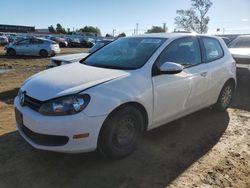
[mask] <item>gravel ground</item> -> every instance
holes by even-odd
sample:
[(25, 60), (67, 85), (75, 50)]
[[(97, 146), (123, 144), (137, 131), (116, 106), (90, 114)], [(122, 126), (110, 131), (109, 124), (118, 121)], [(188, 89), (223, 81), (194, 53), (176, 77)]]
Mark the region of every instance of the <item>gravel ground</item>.
[[(20, 136), (16, 130), (13, 109), (13, 98), (17, 94), (18, 88), (25, 78), (41, 70), (49, 63), (49, 59), (33, 58), (21, 57), (9, 59), (3, 55), (3, 51), (0, 47), (0, 67), (10, 67), (16, 70), (0, 75), (0, 188), (17, 187), (21, 188), (32, 187), (51, 187), (55, 188), (68, 187), (105, 187), (109, 188), (116, 187), (124, 188), (131, 187), (208, 187), (250, 187), (250, 71), (249, 66), (242, 66), (237, 69), (238, 77), (238, 86), (233, 104), (229, 110), (223, 113), (216, 112), (209, 108), (205, 109), (146, 133), (140, 141), (138, 148), (133, 154), (124, 159), (116, 161), (106, 161), (97, 155), (95, 152), (86, 154), (63, 154), (37, 150), (28, 145)], [(65, 53), (82, 51), (82, 49), (63, 49)], [(39, 67), (36, 69), (22, 70), (23, 67)]]

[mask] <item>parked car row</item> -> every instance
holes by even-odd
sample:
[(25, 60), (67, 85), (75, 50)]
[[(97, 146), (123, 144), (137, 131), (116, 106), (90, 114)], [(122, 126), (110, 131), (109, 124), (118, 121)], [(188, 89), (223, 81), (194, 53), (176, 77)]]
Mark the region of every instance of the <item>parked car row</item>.
[[(94, 39), (86, 36), (75, 36), (67, 35), (59, 37), (60, 36), (52, 35), (43, 35), (38, 37), (43, 38), (51, 40), (52, 40), (58, 43), (60, 47), (81, 47), (90, 48), (94, 46), (95, 42), (98, 39)], [(36, 35), (30, 35), (11, 33), (0, 33), (0, 45), (5, 45), (7, 44), (16, 42), (20, 40), (32, 37), (37, 37)]]

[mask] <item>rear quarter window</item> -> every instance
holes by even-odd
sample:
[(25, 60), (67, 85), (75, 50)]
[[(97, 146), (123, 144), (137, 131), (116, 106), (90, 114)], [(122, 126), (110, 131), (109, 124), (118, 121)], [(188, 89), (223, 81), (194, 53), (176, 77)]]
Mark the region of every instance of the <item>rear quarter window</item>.
[(205, 51), (205, 57), (207, 62), (213, 61), (221, 58), (224, 56), (224, 52), (219, 41), (218, 40), (214, 38), (205, 37), (203, 38), (202, 39), (204, 45)]

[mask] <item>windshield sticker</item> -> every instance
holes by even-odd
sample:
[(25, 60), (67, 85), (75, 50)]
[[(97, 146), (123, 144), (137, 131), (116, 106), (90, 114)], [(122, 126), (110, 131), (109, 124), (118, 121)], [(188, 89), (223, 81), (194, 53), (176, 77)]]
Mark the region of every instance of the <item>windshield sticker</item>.
[(144, 39), (140, 42), (143, 43), (150, 43), (153, 44), (151, 43), (158, 44), (163, 40), (159, 39)]

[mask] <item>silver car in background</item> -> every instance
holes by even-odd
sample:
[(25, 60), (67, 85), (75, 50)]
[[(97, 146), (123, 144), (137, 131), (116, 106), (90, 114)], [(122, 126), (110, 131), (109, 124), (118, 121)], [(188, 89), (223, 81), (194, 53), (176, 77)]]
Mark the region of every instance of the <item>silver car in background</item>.
[(59, 45), (55, 42), (50, 40), (39, 38), (32, 37), (32, 38), (23, 39), (5, 46), (6, 54), (10, 56), (21, 55), (26, 55), (39, 56), (44, 57), (53, 56), (58, 53), (60, 53), (60, 49)]

